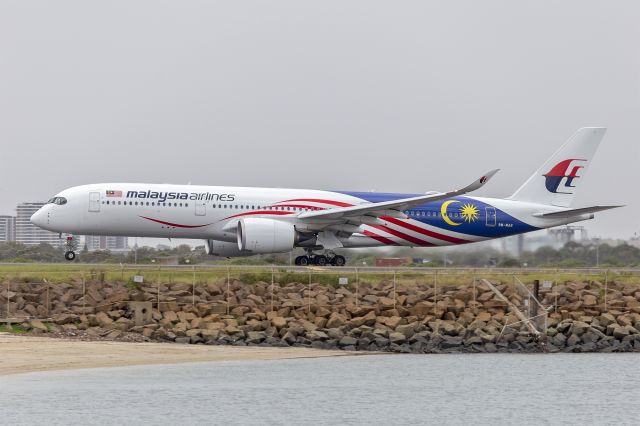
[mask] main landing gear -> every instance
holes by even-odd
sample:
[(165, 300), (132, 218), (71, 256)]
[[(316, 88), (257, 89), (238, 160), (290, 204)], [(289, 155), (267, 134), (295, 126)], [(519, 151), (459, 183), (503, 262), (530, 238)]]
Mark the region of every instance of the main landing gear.
[(307, 250), (307, 255), (300, 256), (296, 257), (295, 261), (295, 265), (302, 266), (314, 265), (323, 266), (329, 265), (336, 266), (343, 266), (346, 264), (346, 260), (344, 256), (338, 255), (330, 251), (326, 251), (325, 254), (314, 254), (311, 250)]
[(75, 250), (76, 251), (78, 247), (78, 243), (76, 239), (71, 235), (70, 235), (66, 237), (66, 241), (64, 246), (65, 248), (65, 258), (67, 261), (71, 261), (75, 260), (76, 256)]

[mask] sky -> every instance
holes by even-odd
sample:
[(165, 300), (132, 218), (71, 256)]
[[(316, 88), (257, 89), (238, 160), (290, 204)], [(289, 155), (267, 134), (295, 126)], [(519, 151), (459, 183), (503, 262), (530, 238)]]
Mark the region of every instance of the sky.
[(443, 191), (461, 187), (492, 167), (502, 171), (474, 196), (509, 197), (578, 127), (603, 125), (609, 129), (574, 202), (575, 206), (626, 204), (625, 208), (598, 214), (596, 219), (585, 223), (591, 236), (627, 238), (640, 231), (640, 203), (638, 199), (640, 103), (640, 3), (632, 1), (481, 1), (242, 1), (20, 1), (0, 0), (0, 214), (13, 214), (17, 202), (45, 200), (66, 187), (95, 182), (146, 182), (404, 192)]

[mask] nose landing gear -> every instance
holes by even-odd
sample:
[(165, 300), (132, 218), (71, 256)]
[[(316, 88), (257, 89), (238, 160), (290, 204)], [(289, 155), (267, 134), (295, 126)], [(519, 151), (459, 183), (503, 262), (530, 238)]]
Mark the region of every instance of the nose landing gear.
[(322, 266), (330, 265), (335, 266), (343, 266), (346, 264), (346, 260), (344, 256), (338, 255), (327, 249), (324, 254), (314, 254), (309, 248), (307, 251), (307, 255), (301, 256), (297, 256), (294, 263), (299, 266), (315, 265)]
[(75, 250), (76, 251), (78, 247), (78, 243), (76, 239), (71, 235), (70, 235), (66, 237), (65, 248), (65, 258), (67, 261), (71, 261), (75, 260), (76, 256)]

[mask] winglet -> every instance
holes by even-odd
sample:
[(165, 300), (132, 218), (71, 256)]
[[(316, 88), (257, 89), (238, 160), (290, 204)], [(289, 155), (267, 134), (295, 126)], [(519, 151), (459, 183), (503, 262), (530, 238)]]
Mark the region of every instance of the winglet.
[(500, 169), (494, 169), (484, 174), (482, 177), (481, 177), (469, 185), (458, 191), (455, 191), (462, 194), (474, 191), (480, 188), (486, 184)]

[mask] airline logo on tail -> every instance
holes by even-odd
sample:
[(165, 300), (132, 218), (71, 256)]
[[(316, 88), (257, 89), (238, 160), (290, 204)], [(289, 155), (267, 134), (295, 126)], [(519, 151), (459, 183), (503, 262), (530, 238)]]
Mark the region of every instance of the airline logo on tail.
[(584, 166), (577, 162), (585, 162), (588, 160), (582, 159), (566, 159), (556, 164), (550, 171), (543, 175), (545, 178), (545, 185), (548, 191), (552, 193), (571, 194), (574, 192), (560, 191), (559, 188), (564, 179), (566, 179), (562, 188), (575, 188), (574, 180), (581, 177), (578, 174), (579, 170), (584, 168)]

